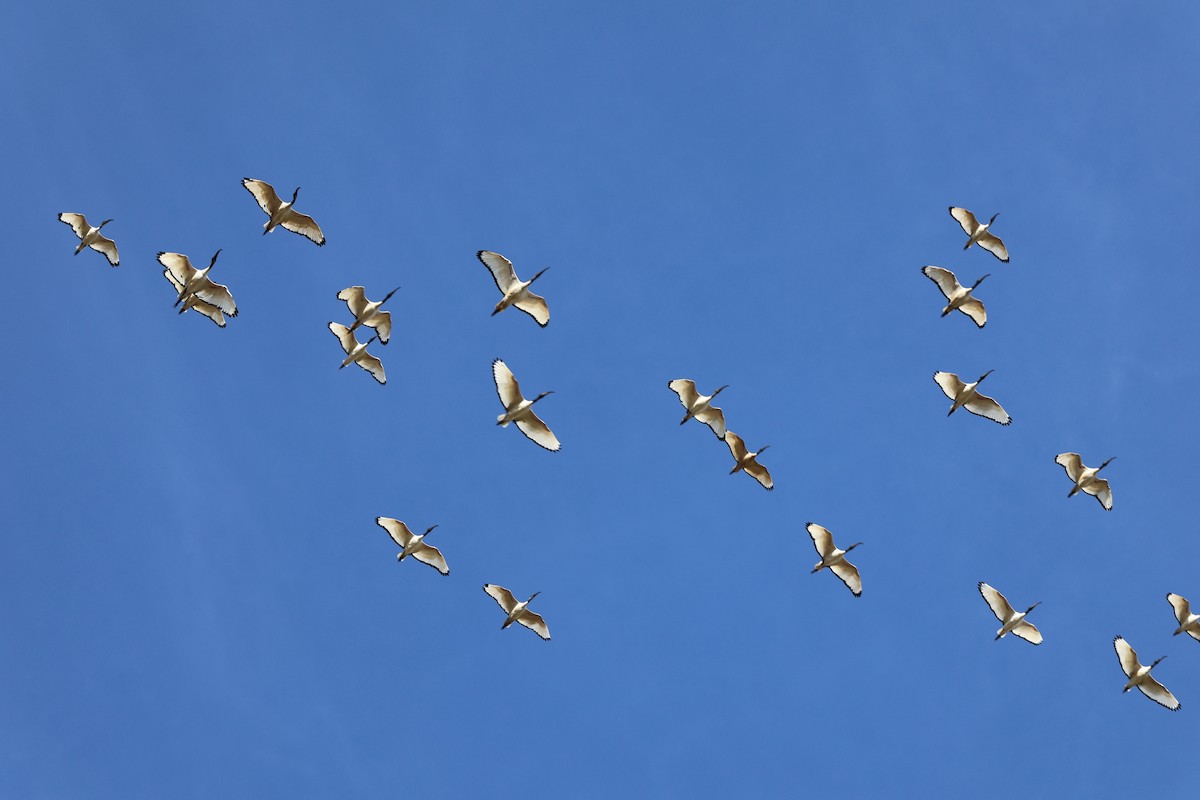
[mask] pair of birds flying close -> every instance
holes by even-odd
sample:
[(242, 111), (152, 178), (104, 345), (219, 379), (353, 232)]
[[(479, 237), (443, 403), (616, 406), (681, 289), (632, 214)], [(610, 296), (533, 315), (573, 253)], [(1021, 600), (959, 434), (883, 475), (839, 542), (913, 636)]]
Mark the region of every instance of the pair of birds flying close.
[[(341, 290), (337, 295), (337, 299), (345, 301), (356, 320), (349, 328), (339, 323), (329, 322), (328, 327), (338, 340), (346, 356), (339, 368), (343, 368), (352, 363), (356, 364), (367, 372), (381, 385), (386, 384), (386, 372), (380, 359), (367, 352), (367, 347), (378, 339), (383, 346), (389, 342), (392, 324), (390, 312), (382, 310), (382, 306), (398, 291), (399, 287), (391, 291), (380, 301), (376, 302), (367, 300), (364, 286), (354, 286)], [(353, 332), (361, 326), (369, 327), (375, 330), (375, 334), (366, 342), (359, 342)]]
[(749, 451), (741, 437), (727, 429), (723, 411), (712, 404), (713, 399), (729, 385), (721, 386), (710, 395), (703, 395), (698, 392), (695, 382), (689, 379), (675, 379), (668, 382), (668, 388), (676, 394), (686, 412), (680, 426), (694, 418), (707, 425), (717, 437), (726, 443), (735, 461), (730, 475), (743, 470), (768, 491), (774, 488), (773, 479), (766, 467), (757, 462), (757, 457), (770, 446), (764, 445), (755, 452)]

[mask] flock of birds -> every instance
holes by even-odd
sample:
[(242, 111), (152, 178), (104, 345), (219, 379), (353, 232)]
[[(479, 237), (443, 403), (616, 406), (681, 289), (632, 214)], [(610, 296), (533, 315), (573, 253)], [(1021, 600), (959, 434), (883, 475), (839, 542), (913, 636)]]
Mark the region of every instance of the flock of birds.
[[(366, 349), (376, 341), (386, 346), (391, 334), (391, 314), (382, 308), (399, 287), (377, 301), (368, 300), (363, 286), (351, 286), (337, 293), (355, 319), (350, 326), (328, 322), (345, 355), (340, 367), (356, 364), (381, 384), (387, 383), (383, 362)], [(239, 312), (230, 289), (209, 277), (222, 250), (217, 250), (206, 268), (196, 269), (184, 253), (159, 252), (158, 260), (175, 293), (180, 315), (192, 309), (222, 327)], [(724, 411), (711, 403), (727, 384), (704, 396), (691, 379), (679, 378), (667, 382), (686, 411), (680, 426), (695, 418), (727, 446), (735, 462), (729, 473), (745, 472), (767, 490), (775, 488), (771, 473), (758, 459), (769, 445), (751, 453), (740, 436), (727, 428)], [(530, 440), (546, 450), (559, 451), (561, 444), (550, 428), (534, 411), (534, 405), (554, 392), (546, 390), (527, 400), (509, 366), (498, 357), (492, 364), (493, 381), (504, 412), (497, 416), (497, 426), (513, 425)], [(493, 317), (511, 306), (531, 316), (540, 327), (548, 326), (550, 315), (547, 300), (529, 289), (548, 269), (543, 269), (524, 282), (518, 278), (512, 262), (498, 253), (480, 249), (476, 257), (488, 270), (502, 296), (491, 313)], [(247, 178), (241, 182), (268, 218), (263, 235), (280, 226), (323, 247), (326, 241), (319, 225), (310, 217), (295, 210), (299, 186), (286, 202), (264, 181)], [(1006, 426), (1013, 420), (996, 400), (980, 393), (977, 387), (992, 373), (991, 369), (969, 384), (953, 373), (936, 371), (932, 379), (951, 402), (948, 417), (960, 408)], [(862, 542), (840, 549), (828, 529), (811, 521), (805, 526), (820, 559), (811, 572), (830, 571), (858, 598), (863, 592), (859, 569), (845, 557)], [(946, 301), (942, 317), (958, 310), (983, 329), (988, 318), (984, 305), (973, 293), (989, 275), (980, 276), (969, 288), (959, 283), (954, 273), (938, 266), (924, 266), (922, 273), (936, 284)], [(1113, 642), (1120, 666), (1127, 678), (1124, 691), (1134, 688), (1168, 709), (1178, 710), (1181, 704), (1150, 672), (1164, 657), (1144, 666), (1128, 642), (1118, 635)], [(402, 520), (380, 516), (375, 519), (399, 549), (398, 562), (410, 557), (448, 576), (450, 568), (439, 549), (425, 541), (437, 524), (416, 535)], [(1043, 642), (1042, 633), (1026, 618), (1040, 602), (1018, 612), (996, 588), (980, 581), (978, 591), (1001, 625), (994, 638), (999, 641), (1010, 633), (1036, 646)], [(1112, 487), (1099, 474), (1114, 458), (1110, 458), (1096, 467), (1087, 467), (1078, 453), (1068, 452), (1055, 457), (1072, 483), (1068, 498), (1080, 492), (1094, 496), (1107, 512), (1113, 507)], [(489, 583), (482, 588), (505, 613), (502, 630), (517, 622), (545, 640), (551, 639), (546, 621), (527, 607), (539, 592), (520, 602), (506, 587)], [(81, 213), (62, 213), (57, 216), (79, 239), (75, 255), (88, 247), (102, 254), (113, 268), (120, 264), (117, 245), (100, 232), (112, 219), (92, 227)], [(951, 206), (948, 211), (968, 237), (964, 250), (977, 245), (1003, 262), (1009, 262), (1008, 249), (990, 229), (998, 214), (983, 224), (967, 209)], [(1166, 596), (1178, 623), (1175, 635), (1185, 633), (1200, 642), (1200, 616), (1192, 612), (1186, 598), (1172, 592)], [(355, 333), (362, 326), (374, 330), (370, 339), (360, 342)]]

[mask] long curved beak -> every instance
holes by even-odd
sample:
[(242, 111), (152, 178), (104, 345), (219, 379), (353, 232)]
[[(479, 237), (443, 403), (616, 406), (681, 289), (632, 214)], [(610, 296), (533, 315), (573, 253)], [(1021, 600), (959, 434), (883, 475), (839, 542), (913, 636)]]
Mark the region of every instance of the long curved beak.
[(993, 370), (989, 370), (981, 376), (980, 377), (976, 382), (977, 383), (981, 382), (987, 377), (995, 371)]
[(714, 397), (722, 391), (727, 388), (729, 388), (729, 385), (723, 385), (714, 391), (710, 399)]
[(984, 275), (977, 280), (972, 286), (972, 290), (976, 288), (988, 277), (990, 277), (990, 273)]
[(294, 192), (293, 195), (292, 202), (293, 204), (296, 200), (301, 187), (297, 187)]
[(537, 273), (530, 279), (530, 283), (531, 283), (539, 278), (547, 271), (548, 271), (549, 267), (544, 268)]
[(427, 529), (423, 535), (428, 535), (432, 530), (436, 529), (440, 525), (436, 524)]
[(390, 298), (392, 296), (398, 291), (400, 287), (397, 287), (387, 294), (381, 302), (380, 305), (387, 302)]
[(210, 262), (209, 269), (214, 265), (223, 248), (217, 250), (213, 256)]
[(999, 215), (998, 212), (997, 213), (993, 215), (989, 221), (988, 225), (990, 226)]
[(1115, 460), (1115, 457), (1112, 457), (1107, 460), (1101, 464), (1097, 471), (1098, 472), (1108, 465), (1111, 461)]

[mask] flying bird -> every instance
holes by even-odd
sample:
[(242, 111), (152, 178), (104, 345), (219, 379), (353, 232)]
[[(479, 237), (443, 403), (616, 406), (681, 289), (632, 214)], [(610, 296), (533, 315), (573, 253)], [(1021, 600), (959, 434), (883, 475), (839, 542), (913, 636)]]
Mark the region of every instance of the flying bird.
[(530, 401), (523, 397), (518, 383), (512, 372), (502, 360), (498, 358), (493, 361), (493, 376), (499, 398), (506, 411), (497, 417), (497, 426), (506, 427), (511, 421), (529, 440), (550, 451), (559, 451), (561, 446), (559, 441), (548, 427), (533, 411), (534, 404), (554, 392), (550, 391), (543, 392)]
[(943, 318), (956, 309), (972, 319), (979, 328), (985, 327), (987, 319), (986, 311), (983, 302), (972, 296), (971, 292), (991, 274), (986, 274), (978, 279), (970, 288), (963, 287), (957, 280), (953, 272), (936, 266), (924, 266), (922, 272), (936, 284), (941, 292), (949, 302), (941, 312)]
[(216, 307), (229, 317), (236, 317), (238, 313), (236, 305), (228, 287), (214, 282), (208, 277), (222, 249), (218, 249), (212, 258), (208, 267), (198, 270), (194, 268), (186, 255), (172, 252), (158, 252), (158, 260), (173, 277), (172, 283), (177, 286), (178, 296), (174, 305), (178, 307), (189, 295), (194, 295), (201, 300)]
[(518, 602), (512, 593), (506, 588), (492, 584), (485, 584), (482, 589), (496, 601), (506, 614), (505, 622), (501, 626), (502, 630), (509, 627), (514, 621), (533, 631), (544, 640), (551, 640), (548, 628), (543, 618), (538, 614), (527, 610), (528, 604), (541, 592), (536, 592), (523, 602)]
[(1082, 491), (1095, 497), (1106, 511), (1112, 511), (1113, 500), (1110, 485), (1106, 479), (1098, 478), (1097, 474), (1116, 457), (1110, 458), (1096, 468), (1088, 468), (1083, 465), (1080, 454), (1070, 452), (1060, 454), (1055, 457), (1055, 462), (1064, 468), (1067, 475), (1074, 484), (1067, 497), (1073, 497), (1077, 492)]
[(1009, 254), (1002, 240), (990, 232), (990, 227), (999, 214), (994, 214), (987, 224), (980, 224), (971, 211), (963, 208), (953, 206), (948, 208), (950, 214), (960, 225), (969, 238), (964, 250), (976, 244), (991, 253), (1002, 262), (1009, 262)]
[(1003, 625), (996, 633), (995, 640), (1003, 639), (1010, 632), (1016, 636), (1034, 645), (1040, 645), (1043, 640), (1041, 633), (1033, 624), (1026, 621), (1026, 617), (1040, 602), (1035, 603), (1023, 612), (1017, 612), (1000, 592), (985, 582), (978, 582), (978, 588), (981, 595), (995, 616)]
[(512, 262), (498, 253), (484, 250), (479, 250), (476, 257), (487, 267), (503, 296), (492, 312), (493, 317), (511, 305), (528, 314), (542, 327), (548, 325), (550, 316), (547, 303), (544, 298), (529, 291), (530, 285), (549, 269), (545, 268), (536, 273), (529, 281), (520, 281), (515, 274)]
[(1136, 686), (1144, 695), (1170, 710), (1176, 711), (1180, 708), (1180, 704), (1173, 694), (1151, 676), (1150, 671), (1167, 656), (1161, 657), (1148, 666), (1143, 666), (1139, 661), (1137, 654), (1123, 637), (1118, 636), (1114, 638), (1114, 647), (1123, 671), (1129, 679), (1123, 689), (1124, 693)]
[(279, 226), (303, 236), (319, 246), (324, 246), (326, 242), (325, 238), (318, 224), (310, 217), (294, 210), (293, 206), (296, 201), (300, 187), (295, 188), (291, 201), (283, 202), (270, 184), (260, 180), (244, 178), (241, 183), (253, 197), (263, 211), (268, 215), (269, 219), (264, 225), (264, 236)]
[(405, 523), (396, 519), (381, 516), (376, 518), (377, 524), (385, 530), (391, 538), (401, 549), (397, 557), (397, 561), (403, 561), (407, 556), (411, 556), (415, 559), (434, 568), (443, 575), (449, 575), (449, 569), (444, 558), (438, 549), (424, 542), (425, 537), (439, 525), (433, 525), (422, 534), (418, 535), (412, 533)]
[(1011, 424), (1012, 417), (993, 399), (977, 392), (977, 385), (995, 370), (989, 370), (973, 383), (965, 383), (955, 374), (941, 371), (933, 373), (933, 379), (948, 398), (954, 401), (947, 417), (961, 407), (965, 407), (969, 412), (1004, 425)]
[(822, 526), (808, 521), (806, 529), (821, 560), (810, 572), (815, 573), (827, 568), (847, 586), (855, 597), (860, 597), (862, 593), (862, 583), (858, 569), (844, 558), (846, 554), (862, 544), (861, 542), (853, 544), (844, 550), (837, 548), (830, 531)]
[(350, 311), (355, 317), (355, 322), (350, 326), (349, 330), (353, 331), (361, 325), (373, 328), (377, 331), (380, 343), (385, 346), (389, 341), (391, 329), (391, 317), (390, 312), (380, 310), (382, 306), (399, 288), (394, 289), (385, 296), (382, 301), (374, 302), (368, 301), (365, 296), (365, 288), (361, 286), (353, 286), (342, 290), (337, 294), (337, 298), (346, 302)]
[(668, 387), (676, 393), (681, 403), (687, 412), (680, 425), (684, 424), (690, 419), (695, 418), (709, 427), (719, 439), (723, 439), (726, 432), (726, 424), (722, 410), (718, 407), (712, 406), (711, 401), (729, 385), (720, 386), (709, 396), (700, 395), (697, 390), (694, 381), (687, 379), (677, 379), (669, 382)]
[[(194, 309), (199, 313), (213, 321), (219, 327), (225, 328), (226, 323), (223, 313), (217, 306), (203, 301), (194, 294), (188, 294), (181, 307), (179, 313), (182, 314), (190, 309)], [(172, 273), (170, 269), (164, 269), (163, 275), (170, 283), (178, 294), (185, 287)]]
[(386, 385), (386, 377), (384, 368), (380, 360), (367, 352), (367, 348), (378, 336), (374, 336), (365, 343), (358, 342), (355, 336), (348, 328), (338, 323), (330, 322), (328, 326), (330, 331), (337, 337), (343, 349), (347, 355), (339, 368), (343, 368), (352, 362), (357, 364), (373, 376), (378, 383)]
[(1193, 638), (1200, 642), (1200, 616), (1191, 613), (1188, 600), (1177, 594), (1169, 593), (1165, 596), (1173, 609), (1179, 625), (1173, 635), (1178, 635), (1185, 632)]
[(723, 438), (736, 462), (729, 475), (743, 470), (757, 481), (768, 491), (773, 490), (773, 480), (767, 468), (757, 462), (756, 458), (770, 446), (765, 444), (756, 452), (749, 452), (742, 438), (732, 431), (726, 431)]
[(84, 215), (75, 213), (59, 213), (58, 220), (69, 226), (81, 241), (73, 253), (77, 256), (86, 246), (104, 255), (112, 267), (117, 267), (119, 263), (119, 256), (117, 247), (114, 242), (101, 234), (101, 229), (113, 220), (108, 218), (95, 227), (90, 226)]

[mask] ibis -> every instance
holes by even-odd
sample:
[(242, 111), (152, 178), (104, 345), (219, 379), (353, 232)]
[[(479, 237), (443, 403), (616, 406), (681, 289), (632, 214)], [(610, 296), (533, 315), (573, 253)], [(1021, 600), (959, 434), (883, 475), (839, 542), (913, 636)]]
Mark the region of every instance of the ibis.
[(557, 452), (561, 446), (559, 441), (548, 427), (533, 411), (534, 404), (554, 392), (550, 391), (543, 392), (531, 400), (524, 399), (516, 378), (503, 360), (498, 358), (493, 361), (493, 375), (498, 396), (506, 411), (497, 417), (497, 425), (506, 428), (511, 421), (529, 439), (545, 449)]
[(1173, 635), (1185, 633), (1200, 642), (1200, 616), (1191, 613), (1188, 600), (1177, 594), (1169, 593), (1165, 596), (1173, 609), (1179, 625)]
[(374, 302), (368, 301), (365, 296), (365, 288), (361, 286), (353, 286), (342, 290), (337, 294), (337, 298), (346, 302), (350, 311), (355, 317), (355, 321), (348, 330), (355, 331), (360, 325), (374, 328), (378, 334), (381, 345), (386, 345), (389, 341), (391, 329), (391, 313), (380, 309), (400, 287), (395, 288), (385, 296), (382, 301)]
[(991, 274), (982, 275), (970, 288), (964, 287), (958, 282), (954, 273), (949, 270), (934, 266), (924, 266), (922, 272), (935, 283), (948, 302), (940, 314), (943, 318), (956, 309), (973, 320), (979, 329), (985, 326), (987, 319), (984, 304), (970, 293)]
[[(199, 299), (195, 294), (188, 294), (181, 307), (179, 313), (182, 314), (190, 309), (194, 309), (199, 313), (212, 321), (219, 327), (225, 327), (226, 323), (223, 313), (217, 306)], [(169, 269), (165, 269), (163, 274), (178, 294), (182, 290), (184, 285), (175, 277)]]
[(950, 215), (958, 222), (969, 238), (963, 250), (965, 250), (976, 244), (989, 252), (1002, 262), (1009, 262), (1009, 254), (1002, 240), (989, 231), (999, 213), (993, 215), (987, 224), (980, 224), (972, 212), (964, 208), (950, 206), (949, 211)]
[(735, 460), (735, 464), (729, 474), (733, 474), (743, 470), (767, 490), (773, 490), (773, 480), (767, 468), (757, 462), (756, 458), (770, 446), (765, 444), (756, 452), (749, 452), (742, 438), (732, 431), (726, 431), (723, 438)]
[(1023, 612), (1017, 612), (1000, 592), (982, 580), (978, 585), (979, 592), (995, 616), (1003, 625), (996, 633), (995, 640), (1001, 639), (1010, 633), (1034, 645), (1041, 645), (1043, 638), (1039, 630), (1024, 618), (1041, 602), (1035, 603)]
[(507, 589), (501, 586), (493, 584), (483, 584), (483, 590), (494, 599), (506, 614), (506, 618), (501, 627), (502, 631), (515, 622), (535, 632), (538, 636), (547, 641), (551, 639), (546, 622), (539, 614), (529, 611), (526, 606), (541, 592), (536, 592), (523, 602), (518, 602), (513, 594)]
[(328, 326), (330, 331), (337, 337), (346, 355), (339, 369), (343, 368), (353, 362), (372, 375), (375, 380), (382, 385), (386, 383), (385, 371), (381, 361), (376, 357), (367, 352), (367, 347), (378, 337), (374, 336), (366, 342), (360, 343), (349, 329), (339, 323), (329, 322)]
[(319, 246), (324, 246), (326, 241), (319, 225), (310, 217), (294, 210), (293, 206), (296, 201), (300, 187), (296, 188), (290, 201), (286, 202), (282, 201), (271, 184), (260, 180), (244, 178), (241, 183), (253, 197), (260, 207), (268, 216), (268, 220), (264, 225), (264, 236), (278, 226), (303, 236)]
[(114, 220), (106, 218), (99, 226), (93, 227), (88, 223), (84, 215), (76, 213), (59, 213), (58, 220), (69, 226), (80, 240), (73, 254), (77, 255), (87, 246), (104, 255), (112, 267), (117, 267), (119, 263), (119, 256), (117, 247), (114, 242), (101, 234), (101, 229)]
[(1055, 457), (1055, 462), (1064, 468), (1067, 475), (1074, 484), (1068, 495), (1072, 497), (1080, 491), (1095, 497), (1106, 511), (1112, 511), (1113, 500), (1111, 489), (1107, 480), (1097, 477), (1098, 473), (1112, 461), (1115, 457), (1107, 459), (1098, 468), (1091, 468), (1084, 466), (1078, 453), (1069, 452), (1060, 454)]
[(711, 402), (715, 396), (728, 387), (728, 385), (721, 386), (714, 391), (712, 395), (706, 396), (699, 394), (694, 381), (687, 379), (676, 379), (668, 382), (669, 389), (676, 393), (686, 412), (680, 425), (685, 424), (690, 419), (695, 418), (710, 428), (718, 438), (723, 439), (726, 433), (726, 425), (722, 410), (718, 407), (712, 406)]
[(544, 274), (549, 268), (540, 269), (529, 281), (522, 281), (517, 278), (512, 262), (500, 254), (491, 251), (479, 250), (476, 257), (487, 267), (503, 297), (495, 306), (492, 315), (496, 315), (511, 305), (533, 317), (539, 326), (544, 327), (548, 324), (550, 316), (547, 303), (544, 298), (529, 291), (530, 285)]
[(863, 543), (855, 543), (843, 550), (836, 547), (831, 532), (822, 526), (808, 521), (806, 529), (821, 560), (810, 573), (816, 573), (827, 568), (846, 585), (855, 597), (860, 597), (862, 593), (862, 583), (858, 569), (845, 558), (846, 554)]
[(1136, 686), (1144, 695), (1170, 710), (1176, 711), (1180, 708), (1180, 704), (1173, 694), (1151, 676), (1150, 671), (1167, 656), (1161, 657), (1148, 666), (1141, 665), (1136, 652), (1123, 637), (1117, 635), (1114, 639), (1114, 647), (1122, 669), (1128, 679), (1122, 691), (1127, 692)]
[(933, 373), (933, 379), (948, 398), (954, 401), (947, 417), (961, 407), (965, 407), (971, 413), (991, 420), (1003, 425), (1009, 425), (1013, 419), (994, 399), (978, 393), (977, 386), (995, 370), (989, 370), (973, 383), (965, 383), (955, 374), (941, 371)]
[(439, 525), (433, 525), (420, 535), (414, 534), (405, 523), (399, 520), (380, 516), (376, 518), (377, 524), (385, 530), (391, 538), (401, 549), (397, 556), (398, 563), (410, 556), (417, 560), (434, 568), (443, 575), (449, 575), (449, 569), (445, 560), (440, 551), (435, 547), (425, 543), (425, 537)]
[(186, 255), (172, 252), (158, 252), (158, 259), (174, 279), (172, 283), (178, 287), (178, 296), (174, 305), (178, 307), (189, 295), (194, 295), (199, 299), (214, 306), (230, 317), (236, 317), (238, 313), (236, 305), (228, 287), (214, 282), (208, 277), (222, 249), (218, 249), (205, 269), (196, 270)]

